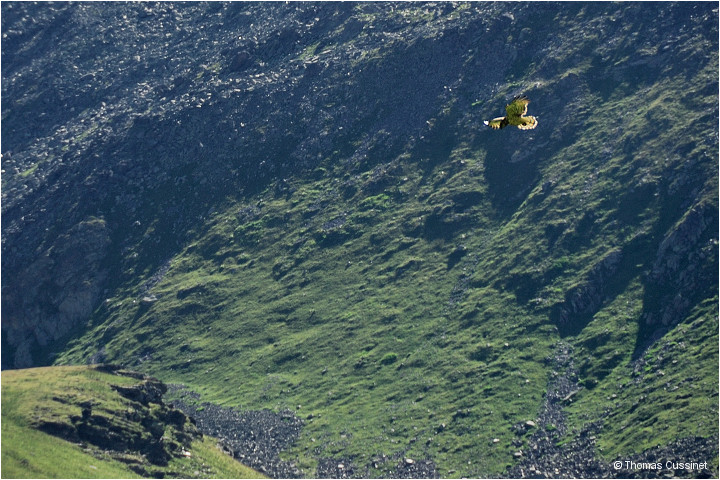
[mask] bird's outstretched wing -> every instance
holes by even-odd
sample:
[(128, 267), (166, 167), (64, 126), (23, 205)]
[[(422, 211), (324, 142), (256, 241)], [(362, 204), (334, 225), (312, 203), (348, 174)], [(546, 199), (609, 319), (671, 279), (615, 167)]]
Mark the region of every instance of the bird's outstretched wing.
[(524, 116), (527, 112), (529, 101), (526, 96), (516, 96), (511, 103), (506, 106), (507, 117), (511, 121), (520, 117)]
[(494, 129), (499, 129), (503, 128), (509, 124), (508, 121), (506, 117), (498, 117), (494, 119), (489, 121), (484, 121), (484, 124)]
[(517, 125), (519, 129), (525, 130), (534, 129), (538, 123), (537, 119), (533, 116), (522, 116), (518, 119), (518, 123)]

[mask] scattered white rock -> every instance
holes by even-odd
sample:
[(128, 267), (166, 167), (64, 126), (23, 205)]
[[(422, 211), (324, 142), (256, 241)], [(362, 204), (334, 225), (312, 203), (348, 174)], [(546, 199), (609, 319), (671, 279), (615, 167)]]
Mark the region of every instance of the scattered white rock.
[(150, 304), (154, 303), (158, 300), (156, 296), (152, 294), (150, 295), (149, 295), (142, 297), (141, 302), (144, 304)]

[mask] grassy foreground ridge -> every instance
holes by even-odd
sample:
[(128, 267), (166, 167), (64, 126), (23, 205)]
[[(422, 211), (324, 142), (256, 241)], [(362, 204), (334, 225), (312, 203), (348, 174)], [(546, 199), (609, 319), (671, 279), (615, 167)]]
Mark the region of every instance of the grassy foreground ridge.
[[(168, 409), (154, 402), (145, 405), (124, 397), (111, 386), (131, 388), (139, 384), (139, 378), (84, 367), (46, 367), (2, 372), (2, 478), (173, 478), (262, 478), (260, 474), (242, 465), (220, 449), (213, 438), (187, 433), (195, 431), (187, 425), (170, 425), (166, 419)], [(170, 447), (171, 455), (163, 455), (152, 448), (161, 443)], [(178, 415), (177, 419), (185, 423), (186, 419)]]

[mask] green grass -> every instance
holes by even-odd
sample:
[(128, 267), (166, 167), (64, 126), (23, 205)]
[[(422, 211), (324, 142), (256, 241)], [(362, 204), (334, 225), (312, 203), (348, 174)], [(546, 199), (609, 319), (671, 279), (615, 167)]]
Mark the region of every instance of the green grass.
[[(604, 420), (605, 429), (597, 442), (604, 458), (611, 459), (623, 454), (639, 453), (649, 448), (669, 443), (677, 438), (679, 430), (687, 436), (710, 438), (717, 433), (718, 418), (716, 377), (718, 368), (718, 351), (708, 351), (707, 345), (718, 342), (717, 323), (714, 319), (718, 299), (710, 299), (697, 307), (684, 322), (658, 342), (638, 361), (631, 363), (629, 357), (620, 358), (616, 369), (608, 369), (608, 375), (597, 389), (581, 393), (569, 411), (574, 424), (587, 420), (588, 412), (610, 412)], [(610, 356), (596, 349), (594, 354), (606, 359)], [(717, 459), (708, 459), (717, 471)], [(619, 384), (622, 388), (611, 388)]]
[[(99, 372), (88, 367), (46, 367), (22, 370), (6, 370), (2, 372), (2, 478), (142, 478), (107, 452), (64, 440), (36, 429), (39, 422), (52, 422), (67, 423), (71, 415), (80, 415), (82, 410), (78, 403), (89, 402), (99, 406), (93, 410), (103, 415), (119, 417), (129, 408), (127, 400), (111, 389), (110, 385), (132, 385), (138, 383), (136, 379)], [(193, 440), (189, 450), (193, 456), (172, 458), (167, 467), (153, 467), (152, 472), (186, 478), (261, 478), (260, 474), (232, 459), (217, 447), (217, 441), (209, 437)], [(125, 424), (126, 429), (140, 428), (140, 425)]]
[(24, 171), (20, 172), (20, 176), (26, 178), (24, 177), (28, 177), (34, 173), (37, 169), (40, 163), (36, 163)]
[[(38, 415), (50, 419), (64, 418), (71, 414), (80, 414), (79, 410), (51, 400), (53, 396), (64, 394), (68, 391), (80, 390), (86, 399), (94, 398), (95, 388), (85, 389), (92, 384), (85, 375), (96, 377), (102, 375), (82, 367), (52, 367), (26, 370), (2, 371), (2, 478), (141, 478), (123, 464), (109, 458), (99, 459), (86, 452), (79, 446), (34, 429), (31, 424)], [(118, 377), (115, 383), (130, 383), (127, 378)]]
[[(581, 161), (608, 141), (605, 129), (592, 129), (542, 162), (536, 176), (555, 182), (550, 193), (542, 192), (543, 180), (536, 180), (510, 215), (503, 200), (493, 198), (490, 169), (497, 168), (478, 140), (459, 141), (448, 155), (443, 148), (422, 153), (436, 165), (422, 172), (400, 159), (388, 160), (384, 191), (376, 193), (369, 173), (353, 176), (354, 187), (350, 196), (330, 180), (295, 180), (293, 196), (277, 197), (267, 191), (214, 217), (206, 233), (174, 259), (170, 271), (152, 291), (160, 299), (149, 308), (132, 302), (132, 289), (121, 303), (98, 312), (105, 320), (59, 359), (74, 362), (93, 354), (108, 324), (121, 326), (106, 346), (109, 357), (133, 363), (147, 351), (152, 359), (141, 366), (167, 381), (185, 383), (209, 401), (244, 408), (297, 409), (300, 416), (312, 414), (295, 448), (286, 454), (308, 472), (314, 472), (316, 447), (326, 456), (350, 457), (359, 465), (368, 464), (375, 452), (401, 452), (412, 457), (436, 459), (441, 476), (497, 474), (514, 462), (511, 425), (537, 415), (550, 374), (548, 359), (562, 335), (551, 321), (553, 308), (564, 303), (566, 292), (582, 286), (600, 260), (617, 248), (626, 248), (651, 230), (663, 232), (673, 224), (661, 216), (657, 197), (627, 198), (627, 187), (661, 182), (663, 173), (680, 168), (682, 158), (654, 159), (679, 132), (641, 140), (635, 156), (614, 155), (598, 164)], [(566, 339), (578, 347), (583, 384), (596, 389), (579, 397), (578, 411), (598, 409), (598, 396), (617, 389), (618, 379), (626, 376), (643, 306), (642, 273), (652, 266), (654, 250), (648, 249), (618, 274), (619, 285), (582, 330)], [(676, 405), (682, 420), (639, 439), (610, 426), (602, 438), (608, 455), (694, 433), (709, 434), (709, 430), (692, 428), (690, 414), (709, 408), (708, 398), (691, 398)], [(638, 99), (631, 97), (599, 106), (591, 122), (597, 127)], [(682, 110), (665, 92), (670, 85), (636, 95), (660, 100), (678, 116)], [(644, 121), (630, 120), (618, 142), (634, 142), (643, 135)], [(234, 213), (245, 206), (261, 204), (256, 220), (240, 221)], [(453, 289), (467, 275), (467, 291), (450, 307)], [(469, 252), (454, 263), (450, 258), (461, 244)], [(657, 410), (645, 416), (648, 426), (663, 416)], [(329, 178), (343, 177), (339, 166)], [(718, 322), (704, 313), (709, 327)], [(710, 337), (702, 345), (714, 345)]]
[[(285, 455), (312, 476), (319, 457), (349, 458), (362, 468), (381, 453), (434, 459), (441, 477), (501, 475), (515, 461), (512, 425), (536, 418), (552, 374), (552, 355), (560, 341), (572, 344), (582, 390), (567, 411), (571, 433), (610, 408), (597, 442), (606, 460), (693, 435), (711, 438), (717, 427), (717, 298), (703, 297), (651, 348), (640, 374), (635, 373), (632, 355), (646, 333), (645, 317), (653, 309), (650, 276), (661, 244), (691, 209), (706, 204), (717, 210), (717, 136), (709, 119), (717, 107), (716, 88), (708, 95), (707, 85), (717, 80), (717, 57), (694, 71), (663, 69), (656, 78), (637, 77), (633, 82), (614, 82), (610, 66), (628, 62), (624, 56), (596, 63), (587, 59), (599, 40), (575, 22), (575, 14), (593, 16), (594, 5), (578, 6), (546, 23), (563, 32), (562, 47), (532, 62), (519, 63), (493, 97), (476, 105), (492, 110), (521, 88), (530, 90), (533, 108), (549, 112), (532, 132), (477, 130), (477, 121), (456, 97), (444, 102), (423, 141), (371, 162), (350, 157), (359, 143), (338, 146), (312, 174), (287, 179), (288, 194), (271, 188), (247, 197), (230, 197), (172, 260), (169, 272), (151, 291), (159, 300), (150, 306), (138, 302), (139, 287), (154, 271), (127, 270), (127, 280), (94, 315), (86, 332), (58, 356), (57, 363), (83, 362), (103, 347), (109, 357), (197, 391), (204, 401), (246, 409), (290, 409), (307, 420), (298, 441)], [(591, 308), (570, 315), (572, 325), (564, 325), (558, 312), (572, 307), (572, 292), (600, 292)], [(620, 251), (621, 259), (613, 273), (603, 278), (602, 262)], [(435, 13), (407, 10), (409, 21), (431, 21)], [(387, 63), (382, 48), (358, 62)], [(707, 265), (717, 264), (717, 248), (707, 254)], [(374, 473), (385, 475), (395, 465), (383, 464)], [(375, 12), (360, 17), (373, 22)], [(643, 396), (645, 405), (632, 407)]]
[(2, 435), (3, 439), (2, 458), (2, 478), (142, 478), (118, 461), (109, 458), (101, 459), (87, 453), (80, 447), (29, 427), (13, 416), (14, 412), (6, 412), (6, 407), (5, 392), (3, 392), (3, 404)]
[(266, 478), (264, 475), (240, 463), (223, 451), (218, 445), (218, 440), (205, 435), (201, 440), (195, 440), (191, 445), (192, 458), (173, 458), (167, 467), (182, 478), (216, 478), (220, 479), (233, 478)]
[[(315, 414), (303, 431), (299, 445), (312, 444), (311, 437), (328, 445), (326, 455), (349, 455), (361, 463), (369, 461), (369, 452), (408, 449), (407, 454), (423, 458), (427, 445), (450, 464), (457, 458), (483, 459), (477, 468), (497, 469), (511, 459), (504, 448), (486, 452), (483, 446), (521, 420), (538, 407), (548, 374), (535, 360), (548, 355), (557, 336), (531, 344), (521, 338), (526, 329), (542, 328), (542, 319), (517, 311), (518, 318), (507, 319), (515, 298), (494, 288), (470, 290), (467, 302), (458, 308), (462, 315), (448, 314), (448, 300), (465, 262), (448, 269), (448, 259), (458, 245), (426, 227), (434, 209), (442, 208), (446, 198), (456, 196), (468, 219), (477, 218), (479, 229), (464, 219), (433, 227), (459, 229), (470, 252), (495, 234), (496, 221), (481, 214), (482, 205), (472, 206), (463, 195), (474, 176), (477, 159), (467, 150), (455, 153), (450, 168), (446, 165), (440, 181), (431, 178), (432, 190), (418, 173), (406, 168), (396, 174), (401, 183), (384, 194), (371, 196), (341, 224), (330, 226), (355, 199), (340, 202), (323, 180), (302, 186), (291, 199), (265, 197), (260, 222), (251, 221), (256, 243), (248, 244), (246, 234), (238, 241), (237, 219), (221, 214), (203, 241), (189, 247), (153, 291), (159, 299), (149, 310), (127, 301), (107, 313), (115, 321), (133, 324), (106, 347), (111, 357), (122, 351), (131, 358), (146, 350), (162, 352), (162, 360), (147, 367), (168, 381), (180, 381), (203, 394), (203, 399), (242, 407), (282, 409), (302, 405), (300, 415)], [(477, 361), (469, 359), (489, 334), (496, 346), (491, 360)], [(300, 447), (290, 454), (305, 468), (312, 472), (313, 458)], [(307, 220), (308, 205), (323, 204), (322, 212)], [(412, 424), (383, 432), (399, 416)], [(453, 419), (458, 409), (471, 409), (467, 417)], [(353, 431), (353, 442), (344, 445), (342, 434)], [(476, 421), (488, 425), (468, 437)], [(423, 203), (411, 200), (425, 190), (429, 194)], [(479, 394), (491, 407), (474, 406)], [(443, 422), (448, 426), (440, 434), (435, 431)], [(491, 390), (483, 383), (487, 379), (494, 381)], [(372, 213), (360, 221), (355, 215)]]

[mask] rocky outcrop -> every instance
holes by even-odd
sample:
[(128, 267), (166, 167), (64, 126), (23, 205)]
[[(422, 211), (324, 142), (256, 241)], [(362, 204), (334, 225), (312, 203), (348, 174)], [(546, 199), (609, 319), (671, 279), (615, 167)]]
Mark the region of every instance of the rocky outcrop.
[(129, 468), (144, 476), (152, 476), (152, 466), (166, 466), (173, 457), (188, 456), (192, 440), (203, 436), (196, 427), (194, 421), (182, 412), (165, 404), (161, 395), (168, 389), (162, 382), (137, 372), (128, 371), (117, 365), (101, 365), (96, 368), (104, 372), (139, 379), (141, 383), (131, 386), (110, 385), (125, 399), (123, 411), (109, 411), (107, 405), (99, 405), (92, 401), (81, 401), (74, 395), (53, 397), (54, 402), (73, 405), (81, 408), (81, 414), (64, 419), (39, 417), (34, 425), (37, 429), (69, 441), (83, 443), (92, 451), (97, 450), (109, 453), (112, 458), (128, 464)]
[(595, 312), (602, 304), (608, 283), (619, 267), (623, 255), (620, 250), (612, 250), (601, 259), (593, 266), (580, 284), (567, 292), (565, 296), (565, 300), (556, 310), (553, 316), (560, 327), (567, 327), (570, 322), (575, 321), (574, 316), (586, 316)]
[(25, 269), (17, 273), (13, 280), (4, 285), (2, 299), (2, 320), (3, 339), (13, 354), (10, 365), (2, 366), (27, 367), (31, 366), (44, 358), (33, 358), (33, 350), (46, 347), (66, 335), (82, 321), (87, 319), (98, 303), (107, 277), (103, 262), (111, 243), (108, 228), (104, 219), (91, 217), (77, 224), (66, 233), (59, 236)]
[(705, 202), (690, 209), (669, 231), (660, 243), (652, 268), (647, 278), (647, 307), (643, 320), (645, 328), (651, 329), (668, 327), (678, 323), (705, 292), (712, 294), (711, 288), (717, 293), (718, 250), (717, 238), (718, 226), (718, 212), (716, 207)]
[(138, 402), (146, 406), (152, 403), (162, 403), (162, 396), (167, 390), (166, 385), (156, 380), (147, 379), (141, 384), (129, 387), (119, 386), (114, 385), (111, 387), (124, 397), (133, 401)]

